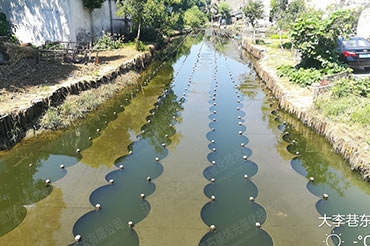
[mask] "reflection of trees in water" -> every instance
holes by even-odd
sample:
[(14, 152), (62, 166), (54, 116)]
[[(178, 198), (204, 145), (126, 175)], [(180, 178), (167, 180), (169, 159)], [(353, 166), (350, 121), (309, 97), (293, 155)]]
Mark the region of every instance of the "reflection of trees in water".
[(256, 76), (254, 72), (250, 71), (251, 72), (247, 73), (240, 74), (239, 81), (243, 82), (240, 85), (240, 91), (250, 99), (255, 99), (255, 98), (257, 94), (257, 90), (256, 92), (257, 87), (256, 80)]
[[(336, 169), (339, 163), (343, 163), (343, 161), (338, 154), (332, 153), (330, 144), (325, 141), (322, 137), (318, 136), (308, 129), (306, 129), (312, 132), (309, 134), (305, 134), (301, 131), (297, 131), (297, 129), (293, 128), (292, 124), (287, 123), (283, 130), (290, 134), (283, 137), (288, 143), (296, 142), (294, 145), (289, 145), (285, 151), (288, 151), (293, 154), (299, 151), (300, 155), (293, 162), (296, 169), (300, 166), (303, 167), (308, 177), (314, 177), (317, 184), (325, 184), (335, 190), (339, 196), (344, 196), (344, 190), (348, 189), (351, 185), (349, 181), (342, 178), (342, 176), (335, 172), (330, 167)], [(294, 121), (298, 121), (288, 114), (283, 112), (279, 112), (283, 119), (290, 122)], [(285, 150), (279, 149), (280, 153)]]
[[(0, 189), (0, 236), (12, 230), (21, 223), (26, 215), (26, 209), (22, 206), (36, 203), (50, 194), (52, 188), (45, 186), (44, 180), (35, 180), (34, 177), (38, 168), (42, 167), (51, 155), (64, 156), (68, 156), (76, 158), (76, 164), (80, 157), (76, 152), (77, 148), (83, 150), (89, 147), (91, 143), (87, 138), (97, 136), (96, 129), (103, 130), (106, 126), (103, 121), (110, 121), (117, 117), (112, 114), (121, 110), (120, 105), (126, 105), (129, 103), (124, 99), (129, 98), (126, 94), (122, 94), (113, 100), (106, 103), (95, 112), (91, 114), (84, 120), (66, 130), (54, 132), (50, 134), (45, 134), (33, 139), (24, 141), (9, 151), (0, 154), (0, 178), (1, 182)], [(158, 115), (163, 118), (156, 120), (158, 126), (165, 127), (161, 125), (167, 118), (176, 109), (172, 102), (176, 99), (172, 91), (162, 101), (171, 106), (166, 109), (161, 109)], [(190, 48), (194, 41), (194, 37), (189, 37), (185, 42), (171, 58), (168, 62), (173, 63), (181, 56), (190, 52)], [(152, 139), (154, 140), (157, 134), (157, 143), (166, 142), (159, 138), (161, 133), (153, 133)], [(196, 42), (202, 41), (202, 35), (198, 35)], [(173, 69), (170, 65), (171, 72), (169, 73), (173, 75)], [(175, 139), (180, 137), (175, 135)], [(164, 128), (162, 132), (167, 131)], [(169, 72), (167, 68), (166, 73)]]
[[(181, 105), (177, 101), (177, 97), (172, 89), (168, 89), (167, 92), (161, 99), (158, 103), (158, 107), (151, 111), (156, 113), (150, 117), (150, 123), (143, 128), (145, 131), (142, 135), (144, 139), (148, 140), (155, 148), (156, 152), (162, 153), (163, 149), (162, 144), (165, 143), (169, 144), (169, 138), (164, 136), (167, 135), (171, 136), (175, 134), (175, 130), (173, 126), (170, 126), (170, 124), (174, 124), (177, 120), (172, 117), (177, 114), (177, 109), (179, 112), (182, 108)], [(181, 137), (174, 135), (175, 139)], [(174, 141), (179, 143), (179, 140)]]

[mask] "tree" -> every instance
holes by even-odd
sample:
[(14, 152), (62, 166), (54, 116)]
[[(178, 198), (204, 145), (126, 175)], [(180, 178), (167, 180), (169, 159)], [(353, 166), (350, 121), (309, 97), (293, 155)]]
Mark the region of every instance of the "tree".
[(253, 30), (253, 42), (255, 42), (255, 28), (258, 20), (262, 19), (264, 16), (264, 6), (262, 2), (258, 0), (249, 0), (245, 7), (244, 7), (243, 11), (248, 21), (252, 26)]
[(93, 18), (92, 13), (94, 9), (101, 8), (103, 3), (106, 0), (83, 0), (83, 3), (84, 7), (88, 9), (90, 13), (90, 19), (91, 17), (90, 25), (91, 41), (94, 42), (94, 35)]
[(218, 5), (218, 13), (221, 14), (221, 15), (223, 19), (228, 18), (229, 18), (231, 14), (230, 15), (231, 9), (228, 3), (226, 2), (220, 2)]
[(192, 27), (193, 28), (199, 27), (204, 24), (207, 20), (206, 14), (199, 10), (197, 6), (193, 6), (192, 8), (187, 10), (185, 13), (184, 18), (185, 24)]
[(297, 18), (305, 12), (306, 8), (305, 1), (303, 0), (293, 0), (289, 4), (287, 0), (271, 0), (271, 7), (270, 16), (271, 20), (276, 22), (278, 29), (279, 33), (280, 47), (283, 48), (282, 43), (282, 30), (284, 29), (288, 29), (291, 23), (294, 23)]
[(118, 10), (116, 14), (119, 16), (126, 16), (130, 18), (131, 22), (131, 31), (136, 32), (136, 47), (139, 51), (140, 45), (140, 40), (142, 28), (150, 26), (152, 28), (157, 29), (160, 33), (163, 27), (167, 27), (166, 26), (168, 19), (168, 12), (163, 0), (118, 0), (117, 3)]
[(12, 35), (12, 25), (8, 22), (5, 14), (1, 12), (0, 13), (0, 36), (4, 36), (9, 37)]
[(337, 66), (339, 58), (339, 54), (336, 50), (338, 37), (343, 36), (347, 36), (355, 31), (352, 29), (353, 23), (356, 18), (351, 10), (340, 10), (330, 15), (329, 17), (324, 19), (316, 13), (312, 13), (306, 14), (296, 20), (292, 26), (290, 33), (292, 42), (295, 48), (299, 50), (301, 57), (301, 62), (300, 66), (306, 68), (336, 68), (332, 66)]

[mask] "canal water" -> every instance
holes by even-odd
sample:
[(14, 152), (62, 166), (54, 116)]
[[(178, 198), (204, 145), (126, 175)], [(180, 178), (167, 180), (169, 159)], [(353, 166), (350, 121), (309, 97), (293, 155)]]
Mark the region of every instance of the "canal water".
[(327, 141), (313, 132), (292, 116), (279, 109), (277, 102), (253, 70), (252, 59), (242, 51), (237, 41), (224, 38), (211, 30), (178, 39), (141, 77), (136, 85), (127, 89), (105, 104), (96, 112), (69, 129), (23, 141), (11, 150), (0, 154), (0, 245), (205, 245), (282, 245), (370, 245), (370, 185), (350, 170), (347, 163), (333, 151)]

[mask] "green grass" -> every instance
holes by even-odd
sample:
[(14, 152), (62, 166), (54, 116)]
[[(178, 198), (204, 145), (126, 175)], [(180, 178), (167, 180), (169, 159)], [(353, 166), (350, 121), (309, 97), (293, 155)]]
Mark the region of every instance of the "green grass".
[(57, 107), (50, 107), (41, 119), (40, 122), (41, 127), (45, 129), (54, 130), (64, 128), (72, 124), (75, 120), (84, 118), (86, 113), (96, 110), (107, 98), (111, 98), (115, 93), (117, 89), (117, 86), (113, 84), (107, 84), (109, 85), (104, 85), (93, 91), (87, 91), (82, 93), (78, 96), (69, 96), (65, 102), (61, 105)]
[(365, 97), (360, 97), (353, 95), (344, 97), (330, 96), (324, 94), (317, 99), (314, 103), (315, 108), (319, 110), (323, 115), (323, 116), (336, 122), (346, 123), (350, 125), (358, 124), (369, 129), (370, 125), (370, 99)]

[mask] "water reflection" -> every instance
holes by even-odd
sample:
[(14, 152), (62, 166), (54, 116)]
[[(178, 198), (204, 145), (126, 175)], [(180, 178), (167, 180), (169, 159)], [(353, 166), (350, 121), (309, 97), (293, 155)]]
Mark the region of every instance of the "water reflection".
[[(215, 196), (215, 201), (211, 201), (204, 206), (201, 213), (202, 218), (208, 226), (215, 225), (216, 231), (207, 233), (201, 240), (199, 245), (205, 246), (214, 245), (272, 245), (272, 239), (267, 233), (256, 226), (256, 222), (261, 225), (265, 222), (267, 215), (263, 207), (254, 202), (258, 194), (257, 188), (251, 180), (258, 170), (257, 164), (246, 159), (252, 155), (252, 151), (246, 147), (249, 140), (245, 136), (241, 136), (241, 133), (246, 131), (246, 127), (242, 125), (245, 113), (239, 110), (244, 105), (240, 102), (244, 98), (238, 96), (240, 90), (234, 90), (241, 87), (234, 83), (232, 74), (228, 67), (228, 58), (219, 54), (214, 57), (216, 62), (215, 69), (215, 80), (210, 92), (217, 91), (217, 96), (211, 93), (210, 107), (210, 111), (214, 112), (209, 116), (212, 121), (209, 125), (212, 130), (207, 134), (207, 138), (212, 143), (208, 147), (213, 151), (207, 156), (211, 166), (204, 171), (204, 175), (211, 183), (205, 187), (204, 191), (207, 197)], [(219, 47), (225, 47), (222, 42), (216, 42), (216, 50), (225, 51)], [(247, 88), (241, 91), (248, 94)], [(238, 74), (239, 79), (245, 78)], [(252, 92), (250, 96), (255, 95)]]
[[(366, 235), (370, 233), (368, 226), (361, 222), (361, 216), (370, 215), (370, 185), (362, 180), (359, 175), (355, 174), (350, 170), (349, 165), (339, 154), (333, 152), (331, 146), (325, 139), (306, 127), (299, 121), (292, 116), (279, 110), (272, 111), (279, 125), (279, 129), (283, 132), (282, 139), (289, 144), (285, 150), (296, 156), (292, 159), (291, 164), (295, 171), (309, 179), (313, 177), (314, 181), (308, 181), (307, 187), (309, 191), (318, 197), (322, 198), (323, 194), (328, 194), (329, 199), (320, 199), (315, 206), (321, 215), (329, 217), (329, 224), (331, 225), (332, 233), (341, 234), (341, 239), (345, 242), (351, 242), (356, 241), (359, 235)], [(357, 226), (350, 226), (351, 214), (357, 224)], [(339, 242), (336, 237), (331, 237), (333, 243), (338, 246)], [(338, 222), (338, 218), (342, 218), (340, 227), (335, 226)], [(322, 223), (319, 219), (318, 225)]]
[[(73, 126), (65, 130), (42, 134), (28, 140), (24, 140), (9, 151), (0, 152), (0, 178), (1, 182), (0, 189), (0, 236), (9, 232), (19, 225), (24, 219), (26, 215), (26, 210), (23, 205), (30, 205), (38, 202), (48, 196), (52, 192), (52, 187), (45, 184), (45, 180), (50, 179), (52, 183), (57, 181), (65, 176), (69, 167), (79, 162), (82, 157), (80, 153), (76, 153), (76, 149), (80, 149), (84, 157), (83, 161), (89, 160), (86, 154), (94, 141), (98, 147), (99, 140), (103, 137), (99, 134), (113, 121), (117, 119), (117, 117), (132, 100), (134, 98), (142, 93), (141, 84), (156, 71), (161, 62), (154, 62), (149, 69), (141, 74), (141, 79), (129, 85), (117, 95), (113, 99), (109, 100), (95, 112), (87, 116), (87, 118), (78, 122)], [(171, 76), (173, 72), (170, 64), (180, 56), (187, 52), (187, 48), (183, 46), (180, 47), (180, 52), (173, 54), (177, 46), (181, 43), (183, 39), (177, 39), (173, 43), (170, 49), (159, 55), (169, 60), (164, 72), (158, 77), (165, 75), (167, 80)], [(97, 165), (104, 164), (108, 166), (113, 164), (117, 157), (110, 161), (109, 158), (103, 159), (95, 159), (101, 161)], [(101, 141), (103, 144), (99, 150), (104, 150), (114, 147), (105, 141)], [(126, 151), (126, 145), (122, 146), (115, 145), (114, 148)], [(157, 87), (157, 96), (163, 91), (163, 87)], [(163, 83), (163, 79), (157, 79), (158, 83), (152, 83), (157, 86)], [(134, 123), (140, 124), (138, 130), (145, 123), (138, 121)], [(95, 162), (86, 161), (86, 164), (95, 163)], [(94, 157), (98, 156), (100, 157), (105, 156), (95, 154)], [(63, 164), (65, 169), (59, 167)], [(133, 112), (140, 114), (140, 111)], [(121, 138), (122, 141), (127, 138)], [(189, 46), (189, 42), (185, 43)], [(100, 128), (100, 132), (96, 131)], [(115, 132), (119, 132), (118, 128)], [(92, 140), (88, 140), (91, 136)], [(131, 120), (134, 121), (138, 118)]]

